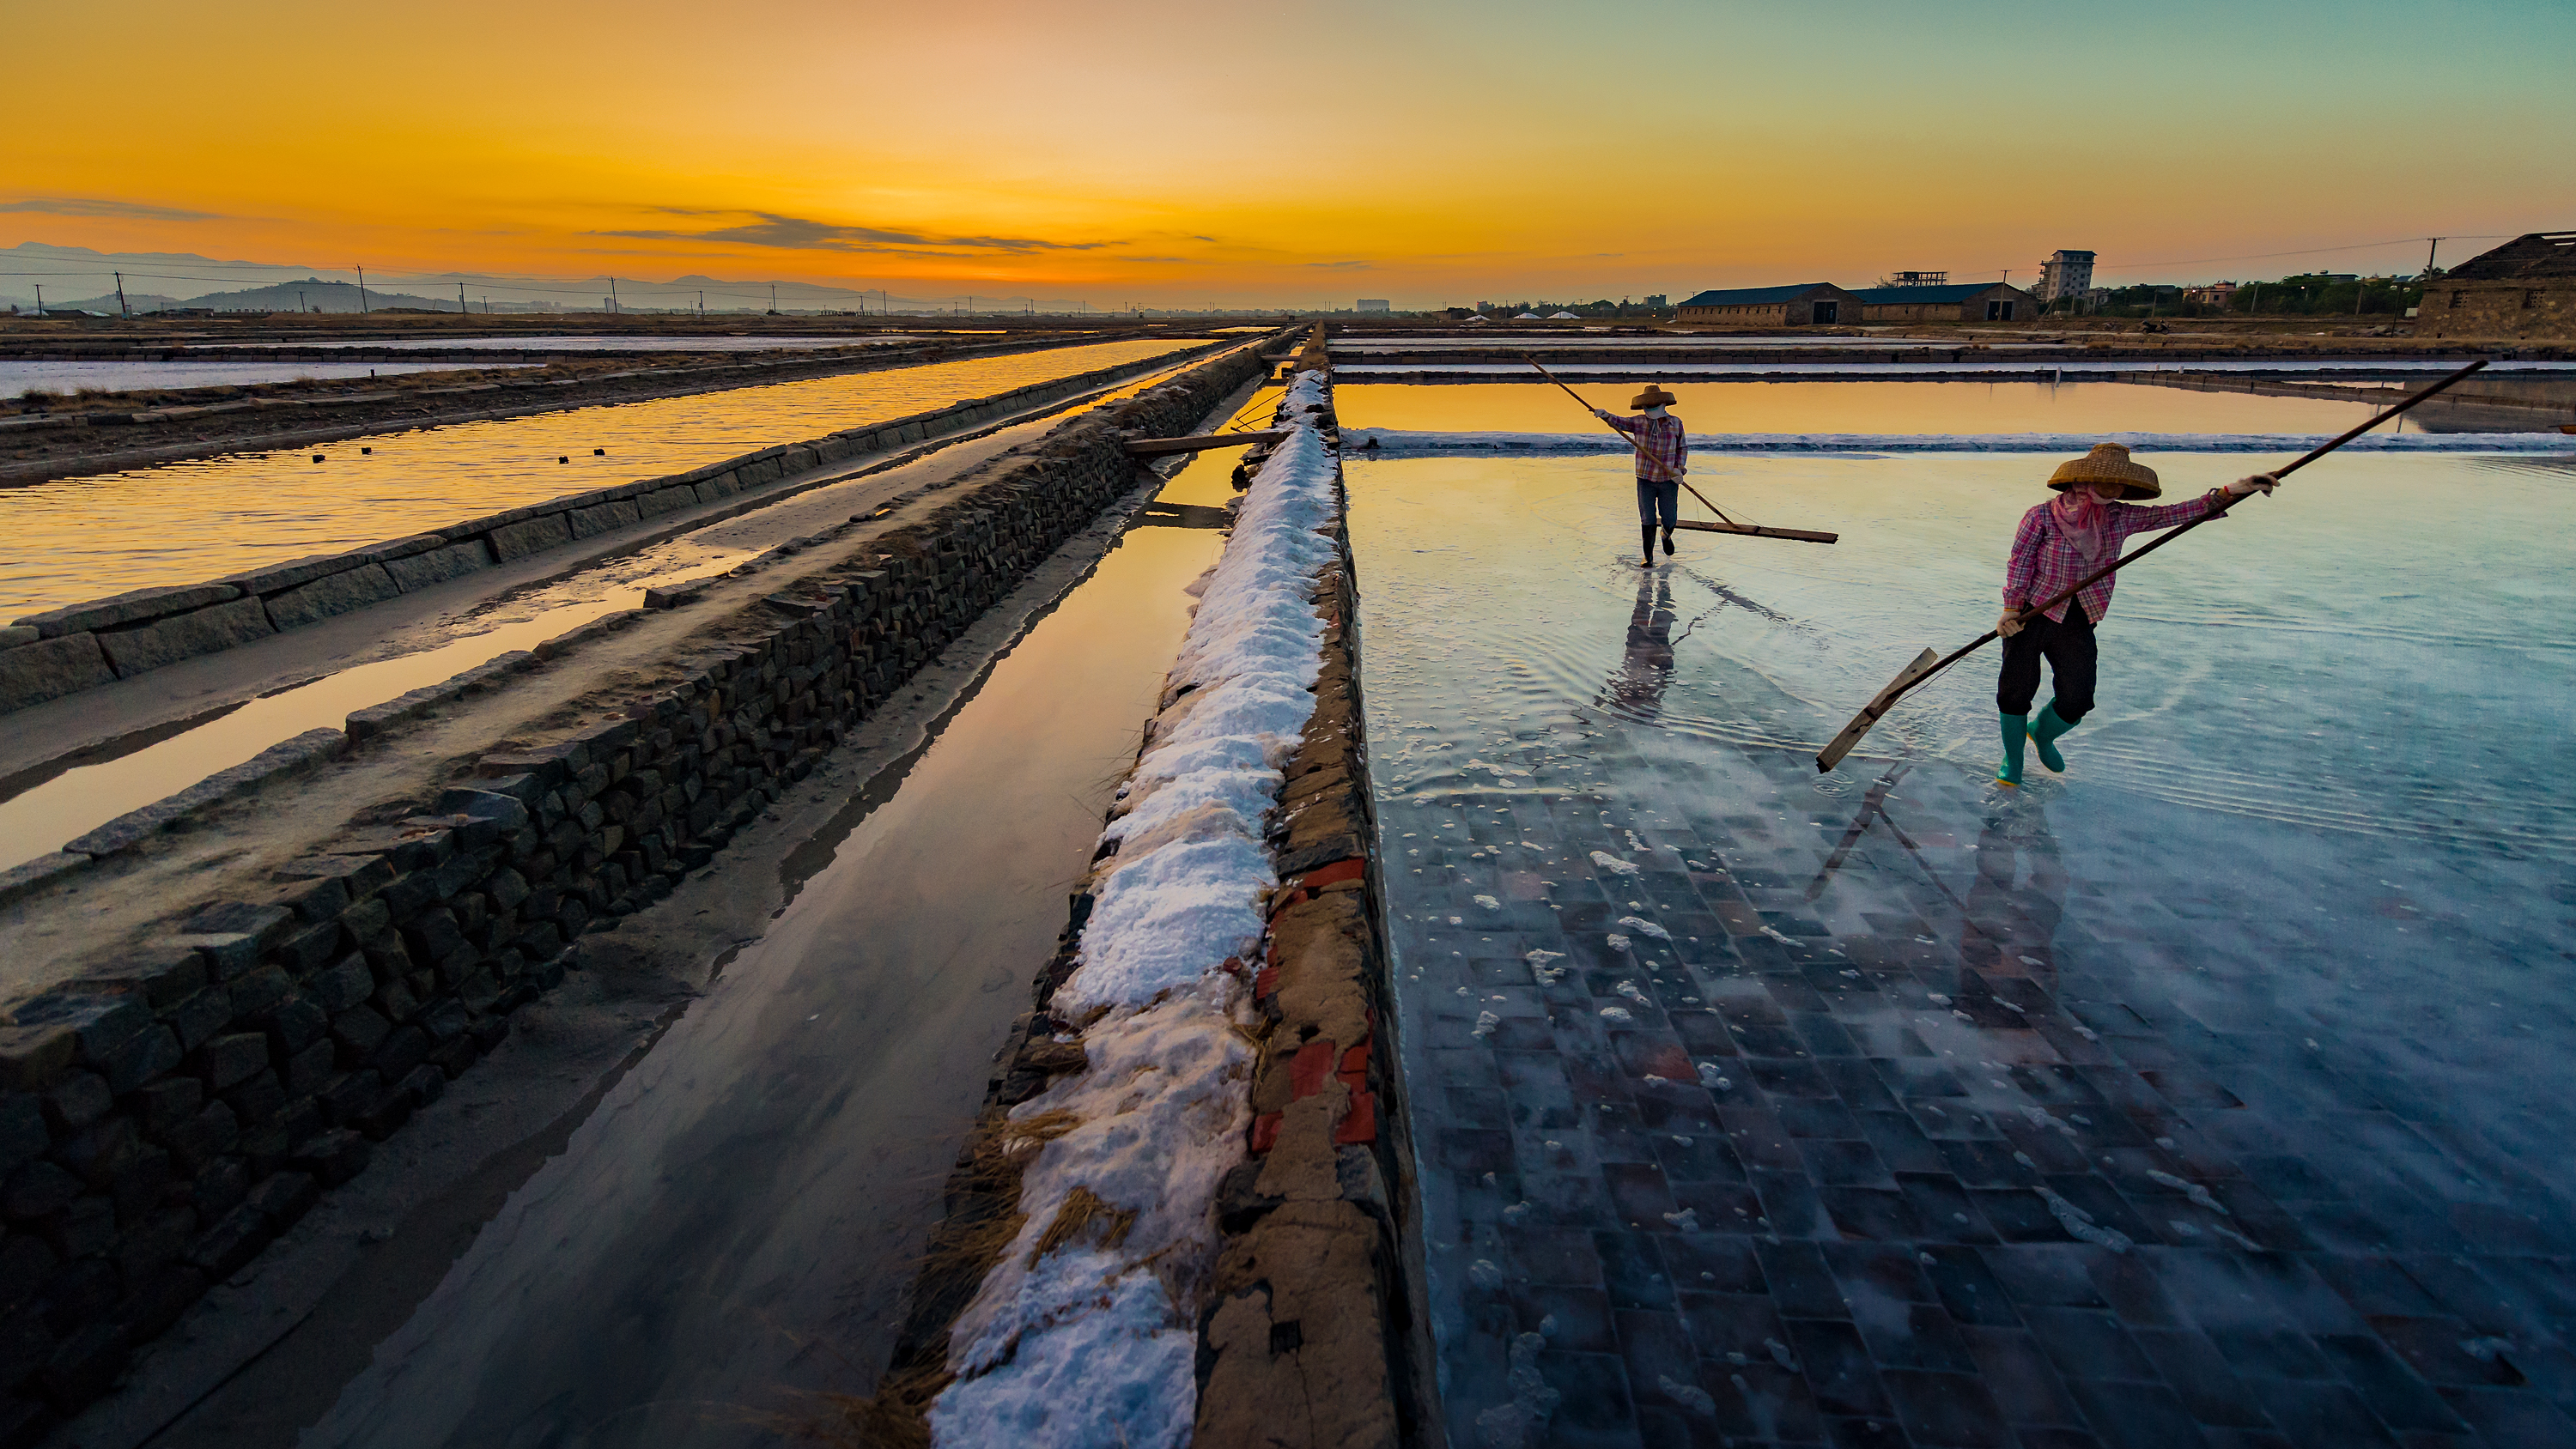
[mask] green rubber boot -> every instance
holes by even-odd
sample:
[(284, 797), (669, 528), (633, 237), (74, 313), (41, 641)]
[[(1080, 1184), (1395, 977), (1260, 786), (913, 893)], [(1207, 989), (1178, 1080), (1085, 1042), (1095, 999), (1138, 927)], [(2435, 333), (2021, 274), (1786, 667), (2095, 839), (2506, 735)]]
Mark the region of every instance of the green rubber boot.
[(2067, 768), (2063, 757), (2052, 742), (2076, 727), (2059, 716), (2052, 702), (2030, 721), (2029, 736), (2036, 747), (2040, 761), (2052, 773), (2062, 773)]
[(2004, 745), (2004, 758), (1997, 775), (1997, 784), (2016, 788), (2022, 781), (2025, 742), (2029, 735), (2029, 719), (2027, 715), (1999, 714), (2001, 732)]

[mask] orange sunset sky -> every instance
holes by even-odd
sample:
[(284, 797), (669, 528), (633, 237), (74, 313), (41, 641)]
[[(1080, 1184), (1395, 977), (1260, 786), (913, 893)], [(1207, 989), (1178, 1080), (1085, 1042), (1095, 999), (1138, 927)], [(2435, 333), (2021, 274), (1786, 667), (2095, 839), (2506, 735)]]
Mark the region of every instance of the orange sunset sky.
[[(2107, 281), (2417, 268), (2428, 232), (2470, 238), (2576, 225), (2576, 6), (2560, 0), (2475, 4), (2255, 4), (1529, 3), (1525, 0), (1183, 4), (1165, 0), (511, 4), (107, 3), (16, 6), (0, 112), (12, 141), (0, 179), (0, 248), (26, 242), (403, 273), (798, 279), (922, 298), (976, 292), (1115, 305), (1333, 304), (1366, 294), (1421, 308), (1496, 297), (1590, 298), (1817, 279), (1861, 285), (1896, 267), (2028, 280), (2051, 247), (2096, 249)], [(2449, 262), (2493, 242), (2445, 242)]]

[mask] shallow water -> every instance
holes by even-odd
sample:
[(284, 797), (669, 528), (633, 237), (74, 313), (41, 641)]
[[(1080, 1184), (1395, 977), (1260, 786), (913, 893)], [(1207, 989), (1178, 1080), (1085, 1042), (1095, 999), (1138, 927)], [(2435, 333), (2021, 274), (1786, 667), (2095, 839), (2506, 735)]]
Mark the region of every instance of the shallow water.
[[(777, 524), (758, 510), (742, 518), (714, 523), (566, 576), (486, 600), (440, 622), (447, 639), (391, 658), (355, 665), (71, 758), (54, 760), (0, 781), (0, 871), (41, 855), (120, 815), (155, 801), (307, 730), (339, 727), (351, 712), (448, 679), (513, 649), (529, 649), (609, 613), (639, 607), (646, 590), (714, 576), (748, 558), (781, 532)], [(978, 455), (1035, 441), (1062, 421), (1052, 414), (1000, 430), (968, 448)], [(1181, 369), (1157, 369), (1086, 400), (1080, 407), (1094, 411), (1162, 382)], [(1194, 468), (1182, 476), (1203, 490), (1224, 474)], [(1217, 502), (1182, 496), (1183, 481), (1175, 479), (1169, 501)], [(913, 467), (945, 468), (941, 454)], [(1275, 390), (1255, 397), (1275, 410)]]
[[(2374, 409), (2360, 402), (2200, 392), (2109, 382), (2054, 384), (2031, 382), (1853, 382), (1682, 383), (1666, 388), (1679, 400), (1670, 407), (1690, 432), (1947, 434), (2120, 432), (2337, 433), (2369, 417)], [(1561, 433), (1603, 429), (1553, 385), (1540, 381), (1432, 387), (1353, 383), (1336, 388), (1336, 413), (1346, 428)], [(1634, 389), (1600, 384), (1577, 389), (1589, 403), (1626, 412)]]
[[(2038, 495), (2045, 460), (1937, 455), (1896, 459), (1703, 459), (1692, 478), (1739, 518), (1842, 531), (1838, 546), (1683, 535), (1679, 560), (1640, 570), (1624, 461), (1411, 459), (1350, 464), (1371, 748), (1396, 942), (1397, 1007), (1451, 1442), (1597, 1445), (1842, 1438), (1897, 1421), (1921, 1442), (2006, 1443), (2049, 1427), (2162, 1444), (2247, 1426), (2320, 1447), (2433, 1428), (2526, 1444), (2576, 1431), (2527, 1381), (2566, 1358), (2566, 1253), (2576, 1234), (2566, 883), (2576, 852), (2576, 754), (2563, 727), (2576, 696), (2575, 589), (2564, 566), (2566, 467), (2452, 456), (2332, 458), (2124, 575), (2102, 631), (2102, 704), (2065, 742), (2070, 772), (1996, 790), (1991, 650), (1902, 703), (1835, 775), (1818, 776), (1810, 756), (1919, 647), (1952, 648), (1989, 626), (2012, 520)], [(2245, 458), (2152, 456), (2176, 499), (2245, 469)], [(2485, 1334), (2514, 1345), (2466, 1376), (2424, 1355)]]
[[(311, 379), (348, 379), (458, 368), (456, 363), (272, 363), (238, 362), (0, 361), (0, 396), (15, 396), (34, 389), (65, 395), (84, 390), (122, 391), (247, 385)], [(481, 364), (480, 371), (533, 364)]]
[(816, 379), (363, 437), (300, 451), (228, 455), (0, 491), (0, 619), (146, 586), (197, 582), (267, 563), (377, 542), (556, 496), (675, 472), (773, 444), (793, 442), (1100, 368), (1149, 359), (1195, 344), (1181, 340), (1107, 343)]
[(917, 341), (929, 336), (998, 335), (988, 330), (961, 330), (952, 332), (875, 333), (817, 336), (711, 335), (699, 336), (571, 334), (553, 335), (514, 334), (499, 336), (450, 335), (427, 337), (331, 340), (319, 339), (225, 344), (234, 346), (288, 348), (354, 348), (404, 350), (442, 348), (558, 351), (722, 352), (780, 349), (808, 350)]

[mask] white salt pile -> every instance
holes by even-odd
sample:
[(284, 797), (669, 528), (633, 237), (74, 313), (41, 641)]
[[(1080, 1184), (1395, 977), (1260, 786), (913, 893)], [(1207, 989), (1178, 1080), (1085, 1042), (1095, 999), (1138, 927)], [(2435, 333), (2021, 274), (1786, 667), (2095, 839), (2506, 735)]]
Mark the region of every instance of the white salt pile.
[(1289, 389), (1277, 425), (1290, 430), (1252, 481), (1224, 556), (1207, 578), (1164, 697), (1171, 699), (1103, 837), (1120, 847), (1095, 877), (1078, 967), (1050, 1003), (1059, 1018), (1078, 1023), (1088, 1065), (1010, 1113), (1043, 1140), (1021, 1178), (1022, 1229), (950, 1335), (950, 1367), (959, 1375), (928, 1414), (937, 1446), (1176, 1446), (1187, 1442), (1195, 1415), (1197, 1291), (1217, 1251), (1213, 1201), (1224, 1174), (1246, 1156), (1251, 971), (1262, 938), (1264, 900), (1276, 887), (1262, 827), (1313, 704), (1324, 627), (1310, 600), (1315, 576), (1337, 556), (1335, 543), (1314, 531), (1337, 517), (1336, 464), (1310, 407), (1329, 401), (1322, 377), (1309, 373)]

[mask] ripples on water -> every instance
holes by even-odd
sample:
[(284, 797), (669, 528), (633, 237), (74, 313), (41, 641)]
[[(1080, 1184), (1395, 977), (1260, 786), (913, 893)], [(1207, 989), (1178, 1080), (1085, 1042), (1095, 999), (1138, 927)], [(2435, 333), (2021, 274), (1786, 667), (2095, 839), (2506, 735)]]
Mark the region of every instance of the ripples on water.
[[(1936, 456), (1899, 459), (1701, 459), (1692, 480), (1739, 519), (1841, 531), (1837, 547), (1683, 534), (1679, 563), (1638, 570), (1631, 479), (1625, 459), (1425, 459), (1352, 462), (1355, 536), (1374, 603), (1368, 672), (1423, 700), (1409, 736), (1380, 745), (1407, 761), (1395, 784), (1444, 790), (1492, 781), (1456, 764), (1469, 755), (1572, 784), (1598, 773), (1561, 732), (1592, 711), (1684, 736), (1810, 755), (1921, 647), (1946, 652), (1991, 626), (2008, 539), (2020, 512), (2041, 497), (2048, 459)], [(2576, 845), (2564, 711), (2576, 692), (2576, 650), (2561, 627), (2576, 599), (2563, 559), (2563, 482), (2542, 471), (2497, 469), (2468, 458), (2381, 456), (2337, 458), (2124, 576), (2104, 628), (2100, 705), (2069, 744), (2076, 771), (2045, 790), (2105, 787), (2183, 806), (2341, 831), (2562, 855)], [(1930, 756), (1968, 773), (1991, 768), (1997, 652), (1992, 645), (1907, 699), (1864, 743), (1865, 756)], [(2243, 458), (2157, 457), (2171, 499), (2184, 499), (2251, 466)], [(1819, 785), (1830, 794), (1875, 769), (1864, 760)]]
[(376, 542), (552, 497), (679, 471), (777, 443), (801, 440), (1197, 345), (1182, 339), (1110, 343), (904, 368), (363, 437), (296, 451), (230, 455), (0, 491), (0, 619), (140, 587), (196, 582), (257, 565)]

